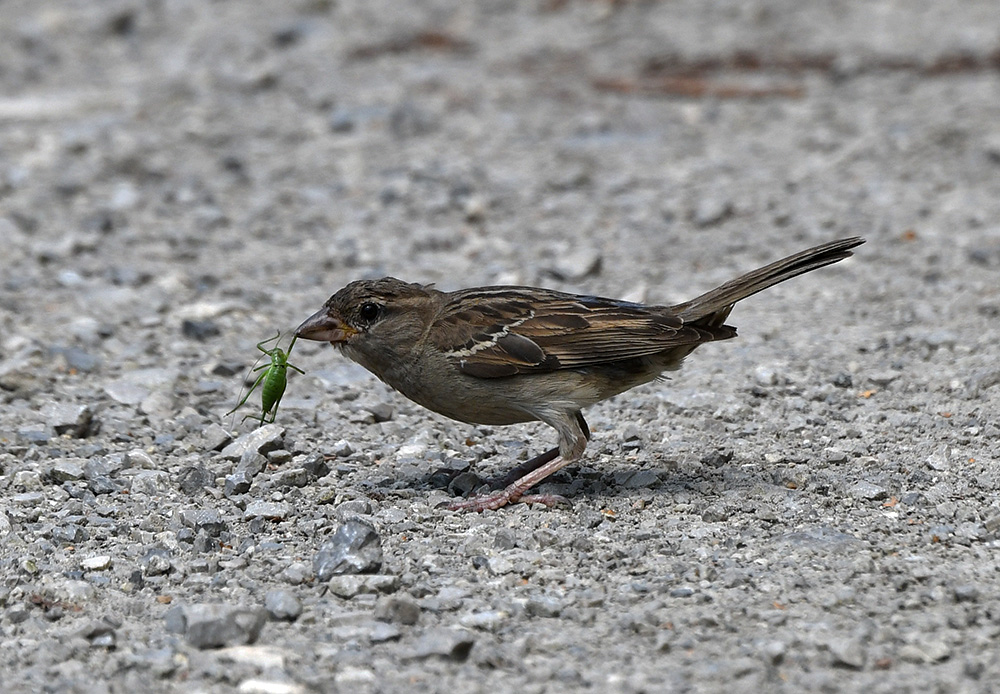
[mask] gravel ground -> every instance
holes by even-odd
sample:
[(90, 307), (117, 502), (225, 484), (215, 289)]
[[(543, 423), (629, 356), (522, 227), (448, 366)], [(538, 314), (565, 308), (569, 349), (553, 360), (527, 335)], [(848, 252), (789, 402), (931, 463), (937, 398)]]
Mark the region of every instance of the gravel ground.
[[(3, 692), (665, 692), (971, 692), (1000, 690), (1000, 511), (996, 414), (1000, 405), (1000, 25), (994, 0), (880, 0), (868, 3), (507, 1), (477, 3), (298, 0), (289, 3), (6, 0), (0, 4), (0, 675)], [(277, 423), (257, 430), (228, 416), (262, 339), (294, 327), (348, 280), (386, 275), (451, 287), (517, 282), (661, 303), (681, 301), (751, 268), (814, 244), (855, 233), (869, 238), (855, 257), (745, 301), (731, 316), (741, 339), (701, 348), (670, 381), (641, 387), (587, 411), (594, 436), (584, 461), (541, 488), (571, 497), (571, 505), (459, 515), (437, 507), (464, 482), (499, 472), (552, 444), (545, 426), (473, 427), (447, 421), (408, 402), (323, 344), (298, 343), (291, 360), (308, 374), (293, 374)]]

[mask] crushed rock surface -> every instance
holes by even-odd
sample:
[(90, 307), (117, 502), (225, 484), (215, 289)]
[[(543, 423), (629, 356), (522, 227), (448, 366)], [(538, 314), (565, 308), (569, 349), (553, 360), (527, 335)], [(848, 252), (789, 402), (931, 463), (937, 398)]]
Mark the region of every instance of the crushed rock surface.
[[(28, 2), (3, 2), (0, 42), (0, 675), (3, 692), (662, 692), (980, 692), (1000, 688), (1000, 447), (1000, 80), (995, 2), (560, 2)], [(495, 475), (551, 445), (552, 432), (542, 425), (479, 428), (445, 420), (407, 401), (325, 345), (300, 342), (276, 423), (254, 430), (231, 414), (260, 340), (292, 329), (349, 280), (389, 275), (448, 288), (514, 282), (659, 303), (680, 302), (765, 262), (848, 234), (869, 239), (854, 258), (747, 299), (731, 315), (741, 338), (699, 349), (680, 372), (589, 409), (593, 437), (584, 459), (540, 487), (571, 504), (459, 515), (442, 509), (455, 474)]]

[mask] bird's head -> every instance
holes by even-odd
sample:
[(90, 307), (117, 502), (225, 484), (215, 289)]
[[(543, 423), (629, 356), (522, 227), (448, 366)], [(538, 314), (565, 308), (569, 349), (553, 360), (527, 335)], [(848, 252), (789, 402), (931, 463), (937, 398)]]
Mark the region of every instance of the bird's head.
[(438, 305), (434, 298), (439, 293), (428, 286), (408, 283), (389, 277), (376, 280), (361, 280), (350, 283), (330, 297), (321, 309), (303, 322), (296, 330), (296, 336), (304, 339), (329, 342), (344, 349), (350, 357), (378, 374), (380, 365), (385, 359), (400, 355), (418, 342)]

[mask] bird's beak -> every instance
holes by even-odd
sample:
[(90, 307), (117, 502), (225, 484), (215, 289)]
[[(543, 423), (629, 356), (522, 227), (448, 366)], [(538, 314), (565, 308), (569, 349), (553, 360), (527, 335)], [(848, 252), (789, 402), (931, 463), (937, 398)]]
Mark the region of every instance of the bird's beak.
[(335, 344), (343, 342), (358, 332), (337, 317), (330, 315), (326, 309), (322, 309), (304, 321), (296, 330), (296, 336), (304, 339), (320, 341), (327, 341)]

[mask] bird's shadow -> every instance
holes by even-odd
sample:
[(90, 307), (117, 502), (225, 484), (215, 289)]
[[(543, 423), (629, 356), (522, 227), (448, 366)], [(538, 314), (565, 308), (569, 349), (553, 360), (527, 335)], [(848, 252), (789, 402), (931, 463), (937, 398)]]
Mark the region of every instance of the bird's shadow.
[[(571, 501), (576, 498), (627, 497), (639, 495), (671, 496), (683, 492), (699, 492), (707, 482), (705, 476), (680, 470), (674, 461), (663, 461), (669, 464), (663, 467), (630, 467), (618, 466), (613, 470), (599, 471), (589, 466), (572, 465), (562, 469), (531, 489), (531, 493), (541, 492), (561, 496)], [(370, 491), (377, 496), (386, 496), (403, 489), (418, 493), (444, 491), (457, 499), (504, 488), (506, 482), (505, 471), (513, 465), (495, 468), (493, 476), (483, 475), (489, 468), (475, 472), (471, 466), (441, 467), (426, 473), (402, 474), (393, 478), (390, 486), (372, 481)]]

